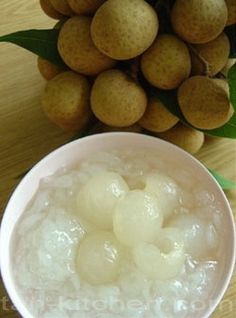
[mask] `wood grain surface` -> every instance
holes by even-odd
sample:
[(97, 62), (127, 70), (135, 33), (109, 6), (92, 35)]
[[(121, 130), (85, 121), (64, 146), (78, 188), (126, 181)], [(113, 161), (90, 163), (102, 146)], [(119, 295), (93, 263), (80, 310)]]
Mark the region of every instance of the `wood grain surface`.
[[(40, 109), (40, 96), (45, 84), (38, 72), (36, 65), (36, 57), (27, 51), (10, 44), (0, 43), (0, 213), (2, 213), (9, 197), (19, 180), (18, 176), (33, 165), (48, 153), (68, 140), (71, 136), (62, 132), (47, 120)], [(52, 27), (56, 22), (44, 15), (39, 6), (39, 0), (0, 0), (0, 35), (24, 29)], [(236, 181), (236, 141), (225, 139), (208, 139), (203, 148), (196, 157), (210, 168), (215, 169), (226, 177)], [(236, 280), (234, 276), (224, 298), (212, 317), (217, 318), (234, 318), (236, 311)], [(0, 318), (13, 318), (20, 317), (11, 304), (2, 283), (0, 281)], [(236, 193), (228, 190), (227, 195), (235, 214), (236, 204)]]

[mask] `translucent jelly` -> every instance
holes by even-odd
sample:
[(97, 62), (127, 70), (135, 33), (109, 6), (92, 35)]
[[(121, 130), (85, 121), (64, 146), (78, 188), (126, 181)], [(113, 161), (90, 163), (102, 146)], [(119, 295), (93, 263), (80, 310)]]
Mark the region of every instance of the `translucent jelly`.
[(215, 282), (220, 275), (220, 265), (223, 260), (219, 257), (222, 248), (221, 239), (224, 219), (221, 207), (215, 196), (194, 172), (178, 163), (172, 158), (165, 158), (162, 154), (150, 151), (123, 150), (98, 153), (84, 161), (78, 162), (77, 166), (63, 168), (54, 175), (41, 180), (38, 190), (28, 205), (16, 227), (12, 244), (12, 259), (14, 279), (22, 299), (35, 318), (174, 318), (195, 317), (199, 301), (204, 303), (214, 290)]

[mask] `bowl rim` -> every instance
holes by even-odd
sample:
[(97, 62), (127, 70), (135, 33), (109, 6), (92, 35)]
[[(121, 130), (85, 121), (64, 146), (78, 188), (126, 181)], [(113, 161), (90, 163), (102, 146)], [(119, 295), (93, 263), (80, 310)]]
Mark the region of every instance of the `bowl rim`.
[[(10, 250), (5, 248), (4, 233), (6, 232), (5, 225), (8, 216), (11, 212), (11, 206), (14, 202), (15, 198), (18, 194), (19, 190), (27, 184), (28, 180), (42, 167), (55, 156), (59, 155), (61, 152), (74, 147), (79, 147), (80, 144), (99, 139), (113, 138), (120, 137), (127, 138), (142, 139), (147, 141), (147, 148), (155, 148), (154, 146), (148, 147), (148, 141), (159, 143), (171, 148), (187, 160), (197, 166), (210, 178), (215, 187), (221, 195), (221, 199), (224, 203), (227, 210), (227, 214), (231, 225), (232, 225), (232, 235), (233, 239), (232, 246), (232, 251), (230, 264), (227, 265), (227, 275), (224, 276), (223, 282), (214, 300), (205, 312), (203, 318), (209, 318), (221, 301), (228, 287), (233, 274), (236, 256), (236, 233), (235, 222), (232, 210), (228, 200), (224, 192), (218, 183), (203, 164), (191, 154), (171, 143), (163, 140), (157, 137), (129, 132), (107, 132), (100, 134), (96, 134), (80, 138), (63, 145), (57, 148), (49, 153), (36, 163), (17, 185), (12, 193), (4, 210), (2, 220), (0, 226), (0, 269), (3, 283), (9, 296), (18, 312), (25, 318), (34, 318), (22, 301), (20, 296), (14, 284), (10, 282), (9, 278), (11, 275), (11, 269), (6, 267), (3, 258), (3, 251), (6, 250), (8, 256), (10, 256)], [(11, 238), (8, 243), (8, 247), (9, 247)]]

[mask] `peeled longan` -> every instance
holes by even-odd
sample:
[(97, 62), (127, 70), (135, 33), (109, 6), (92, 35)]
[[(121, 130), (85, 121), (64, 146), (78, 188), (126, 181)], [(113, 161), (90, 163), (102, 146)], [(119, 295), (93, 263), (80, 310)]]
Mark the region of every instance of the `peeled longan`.
[(82, 241), (79, 247), (78, 251), (77, 260), (77, 267), (80, 277), (90, 284), (97, 285), (105, 284), (114, 282), (118, 277), (120, 269), (122, 258), (123, 251), (122, 247), (112, 233), (106, 232), (96, 232), (86, 236)]
[(235, 0), (225, 0), (228, 10), (228, 19), (226, 25), (229, 26), (227, 25), (232, 25), (236, 23), (236, 4)]
[(70, 6), (75, 13), (80, 15), (87, 14), (91, 14), (95, 12), (105, 1), (106, 0), (67, 0)]
[(59, 35), (58, 42), (58, 49), (61, 56), (65, 63), (73, 70), (82, 74), (89, 75), (95, 75), (114, 66), (116, 62), (102, 53), (96, 48), (92, 41), (90, 34), (90, 27), (92, 19), (90, 17), (78, 16), (69, 19), (62, 27)]
[(187, 47), (183, 41), (179, 39), (175, 36), (170, 34), (163, 34), (158, 36), (153, 44), (143, 55), (141, 61), (141, 68), (143, 73), (145, 77), (150, 83), (156, 87), (163, 89), (173, 89), (178, 87), (185, 79), (189, 77), (191, 69), (191, 61), (189, 52)]
[(158, 134), (159, 137), (176, 145), (182, 148), (188, 152), (192, 154), (194, 154), (198, 152), (203, 145), (204, 141), (204, 134), (200, 131), (191, 128), (182, 124), (183, 123), (178, 123), (178, 124), (169, 130)]
[(153, 42), (158, 32), (159, 24), (157, 15), (153, 8), (144, 0), (107, 0), (97, 11), (93, 19), (91, 30), (92, 39), (99, 50), (112, 58), (119, 60), (125, 60), (133, 58), (143, 53)]
[(89, 180), (79, 192), (77, 198), (77, 205), (78, 213), (88, 221), (95, 225), (100, 229), (112, 229), (114, 209), (119, 200), (124, 197), (129, 190), (128, 186), (124, 180), (119, 174), (110, 172), (106, 172), (101, 174), (96, 175)]
[(96, 79), (92, 89), (91, 98), (91, 102), (92, 110), (95, 115), (100, 121), (109, 126), (120, 127), (127, 127), (136, 123), (144, 114), (147, 104), (147, 99), (146, 94), (142, 87), (122, 71), (113, 69), (114, 70), (109, 70), (102, 73)]
[(178, 102), (182, 112), (187, 121), (195, 127), (202, 129), (214, 129), (219, 127), (225, 124), (228, 120), (230, 109), (231, 107), (228, 92), (220, 84), (218, 80), (211, 79), (207, 77), (203, 76), (193, 76), (182, 83), (178, 90)]
[(62, 14), (67, 16), (71, 16), (73, 13), (73, 12), (68, 3), (67, 0), (50, 0), (51, 5), (59, 12)]
[(50, 120), (60, 127), (65, 130), (72, 131), (78, 130), (83, 128), (87, 123), (91, 117), (91, 113), (89, 101), (90, 95), (90, 85), (87, 79), (83, 76), (70, 71), (64, 72), (58, 75), (48, 82), (42, 97), (42, 106), (43, 110)]
[[(226, 63), (228, 59), (230, 51), (230, 43), (228, 38), (224, 32), (215, 39), (207, 43), (203, 44), (197, 44), (193, 46), (195, 53), (194, 52), (191, 54), (192, 60), (192, 75), (200, 75), (208, 73), (208, 75), (213, 76), (220, 72)], [(208, 69), (205, 68), (207, 63)]]
[(46, 80), (50, 80), (60, 73), (64, 72), (64, 69), (61, 67), (52, 63), (47, 60), (40, 57), (38, 57), (38, 68), (40, 73)]
[(61, 13), (54, 9), (54, 7), (52, 5), (50, 0), (40, 0), (40, 5), (45, 14), (54, 19), (59, 20), (63, 18), (64, 17)]
[(163, 221), (163, 216), (157, 200), (155, 196), (144, 191), (140, 190), (133, 190), (128, 192), (126, 196), (117, 203), (115, 210), (113, 221), (113, 227), (115, 235), (119, 241), (125, 245), (133, 247), (138, 245), (142, 243), (147, 243), (152, 242), (156, 239), (162, 225)]
[(173, 115), (167, 109), (163, 104), (162, 102), (156, 99), (150, 99), (148, 103), (147, 108), (143, 116), (140, 120), (139, 122), (140, 126), (141, 126), (146, 129), (153, 132), (162, 132), (167, 130), (171, 128), (179, 121), (177, 117)]
[(171, 14), (172, 25), (175, 31), (181, 38), (190, 43), (206, 43), (216, 38), (223, 30), (227, 22), (228, 12), (226, 4), (224, 0), (176, 0), (173, 6)]
[(144, 189), (147, 193), (150, 193), (156, 197), (158, 201), (158, 203), (163, 214), (164, 218), (168, 218), (171, 214), (173, 214), (175, 209), (178, 205), (179, 201), (179, 194), (178, 187), (174, 180), (171, 178), (158, 172), (152, 172), (151, 174), (147, 175), (146, 182), (145, 180), (146, 185)]
[(167, 280), (173, 278), (180, 272), (184, 265), (185, 258), (184, 249), (184, 244), (182, 236), (180, 231), (176, 228), (165, 228), (160, 231), (156, 244), (143, 244), (136, 247), (133, 249), (134, 260), (138, 268), (151, 279)]

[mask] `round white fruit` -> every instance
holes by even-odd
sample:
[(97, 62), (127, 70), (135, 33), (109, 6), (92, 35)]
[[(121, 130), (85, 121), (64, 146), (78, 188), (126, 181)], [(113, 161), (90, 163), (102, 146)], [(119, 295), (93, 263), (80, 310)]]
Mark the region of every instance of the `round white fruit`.
[(157, 279), (164, 280), (174, 278), (181, 270), (184, 264), (185, 258), (184, 249), (184, 245), (180, 230), (173, 228), (166, 228), (161, 230), (160, 234), (156, 243), (157, 244), (143, 244), (134, 248), (133, 253), (135, 262), (137, 267), (145, 274), (152, 279)]
[(152, 194), (156, 196), (159, 205), (162, 211), (164, 218), (168, 217), (173, 213), (179, 202), (179, 190), (177, 185), (173, 179), (158, 172), (157, 172), (147, 175), (145, 191)]
[(111, 229), (112, 225), (113, 215), (115, 207), (119, 200), (124, 197), (129, 190), (128, 186), (124, 180), (119, 174), (111, 172), (103, 172), (105, 173), (98, 174), (89, 179), (89, 180), (79, 192), (77, 196), (77, 205), (78, 213), (88, 221), (95, 225), (100, 229)]
[(156, 197), (141, 190), (133, 190), (128, 193), (124, 198), (119, 201), (116, 207), (114, 217), (113, 224), (114, 228), (114, 232), (119, 241), (125, 245), (134, 247), (142, 243), (149, 242), (153, 242), (157, 237), (163, 222), (163, 216)]
[(82, 279), (91, 284), (96, 285), (110, 283), (115, 281), (118, 277), (121, 265), (122, 254), (123, 254), (121, 245), (120, 244), (112, 233), (106, 232), (95, 232), (95, 233), (88, 235), (81, 243), (79, 247), (77, 258), (77, 266), (78, 272)]

